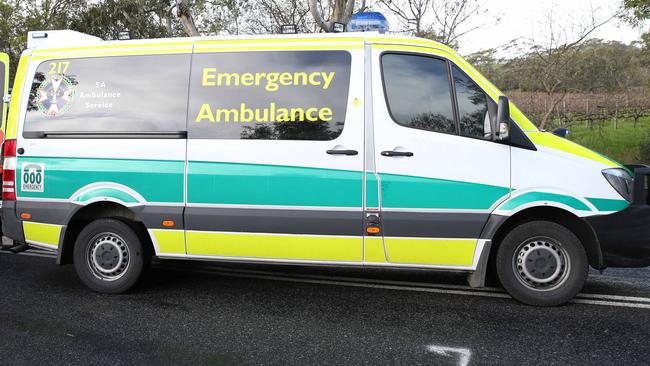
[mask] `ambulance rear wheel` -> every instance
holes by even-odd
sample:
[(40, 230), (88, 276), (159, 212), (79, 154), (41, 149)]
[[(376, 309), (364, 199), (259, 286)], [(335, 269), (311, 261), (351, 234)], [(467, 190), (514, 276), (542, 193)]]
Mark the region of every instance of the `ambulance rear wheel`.
[(141, 241), (135, 231), (128, 225), (120, 220), (112, 219), (99, 219), (88, 224), (78, 235), (74, 248), (74, 263), (77, 274), (83, 283), (94, 291), (102, 293), (122, 293), (128, 290), (136, 284), (144, 269), (146, 254), (143, 249)]
[(577, 236), (565, 227), (556, 223), (547, 221), (532, 221), (513, 228), (504, 238), (497, 252), (496, 263), (497, 274), (502, 285), (511, 296), (517, 300), (526, 304), (538, 306), (555, 306), (565, 303), (573, 298), (583, 287), (588, 274), (588, 262), (585, 250)]

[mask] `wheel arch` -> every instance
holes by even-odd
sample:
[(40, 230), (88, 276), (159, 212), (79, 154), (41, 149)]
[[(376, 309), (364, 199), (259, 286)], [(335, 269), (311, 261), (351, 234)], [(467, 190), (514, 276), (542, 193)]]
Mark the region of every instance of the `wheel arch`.
[(67, 221), (66, 230), (62, 233), (57, 258), (57, 264), (69, 264), (73, 263), (73, 250), (77, 237), (83, 228), (89, 223), (95, 220), (103, 218), (113, 218), (121, 220), (130, 226), (136, 233), (142, 242), (143, 247), (151, 254), (155, 251), (152, 240), (143, 222), (133, 210), (128, 207), (116, 202), (108, 201), (97, 201), (81, 207), (72, 213)]
[(534, 206), (520, 211), (511, 216), (491, 215), (481, 234), (481, 238), (490, 238), (492, 242), (489, 261), (493, 262), (501, 242), (507, 233), (515, 227), (523, 223), (532, 221), (541, 220), (554, 222), (567, 228), (576, 235), (584, 247), (588, 260), (590, 266), (596, 269), (602, 269), (605, 267), (599, 241), (595, 233), (591, 227), (586, 221), (567, 210), (552, 206)]

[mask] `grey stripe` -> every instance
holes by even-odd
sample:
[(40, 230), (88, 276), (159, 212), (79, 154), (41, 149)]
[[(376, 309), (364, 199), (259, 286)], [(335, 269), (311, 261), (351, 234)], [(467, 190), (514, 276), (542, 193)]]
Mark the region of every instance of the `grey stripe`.
[(44, 201), (22, 200), (23, 199), (16, 201), (16, 207), (17, 215), (25, 212), (32, 215), (30, 221), (62, 225), (66, 225), (72, 212), (77, 210), (80, 207), (68, 201)]
[[(186, 230), (265, 233), (362, 236), (364, 232), (362, 211), (306, 209), (278, 209), (219, 207), (154, 206), (144, 205), (129, 208), (144, 224), (148, 228), (183, 229), (184, 223)], [(414, 212), (390, 211), (382, 213), (383, 232), (385, 236), (400, 237), (462, 238), (492, 237), (494, 230), (489, 228), (481, 233), (490, 215), (486, 213), (448, 212)], [(29, 212), (33, 221), (61, 225), (68, 225), (70, 218), (82, 207), (69, 202), (16, 201), (16, 213)], [(162, 227), (162, 220), (172, 220), (175, 224), (171, 227)], [(6, 214), (14, 208), (8, 205)], [(184, 209), (186, 216), (182, 217)]]
[(418, 237), (441, 238), (478, 238), (490, 214), (478, 213), (454, 213), (398, 212), (382, 212), (383, 232), (385, 236), (398, 237)]
[[(62, 225), (67, 225), (74, 215), (81, 209), (89, 206), (81, 206), (70, 202), (48, 201), (41, 202), (20, 200), (16, 202), (16, 208), (17, 216), (24, 211), (32, 215), (30, 221)], [(171, 206), (163, 206), (144, 205), (127, 208), (123, 210), (130, 210), (144, 223), (147, 228), (183, 229), (183, 207), (175, 205)], [(162, 220), (173, 220), (176, 224), (171, 227), (162, 227)], [(116, 216), (125, 215), (123, 211), (111, 213)]]
[(280, 210), (247, 209), (231, 208), (211, 208), (189, 207), (186, 210), (186, 230), (219, 231), (271, 233), (304, 234), (323, 235), (339, 235), (358, 236), (363, 235), (363, 212), (337, 211)]

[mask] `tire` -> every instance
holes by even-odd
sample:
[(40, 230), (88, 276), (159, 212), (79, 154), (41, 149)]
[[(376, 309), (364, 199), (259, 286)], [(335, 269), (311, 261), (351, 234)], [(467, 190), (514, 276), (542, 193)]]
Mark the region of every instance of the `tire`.
[(511, 230), (504, 238), (497, 252), (496, 263), (497, 274), (502, 285), (513, 298), (525, 304), (539, 306), (556, 306), (566, 303), (582, 290), (588, 274), (588, 261), (584, 248), (576, 235), (565, 227), (556, 223), (547, 221), (531, 221), (520, 225)]
[(83, 283), (92, 290), (96, 292), (114, 294), (122, 293), (133, 287), (139, 279), (147, 262), (146, 253), (143, 249), (141, 241), (136, 232), (131, 226), (117, 219), (98, 219), (88, 224), (78, 235), (74, 248), (74, 264), (77, 274)]

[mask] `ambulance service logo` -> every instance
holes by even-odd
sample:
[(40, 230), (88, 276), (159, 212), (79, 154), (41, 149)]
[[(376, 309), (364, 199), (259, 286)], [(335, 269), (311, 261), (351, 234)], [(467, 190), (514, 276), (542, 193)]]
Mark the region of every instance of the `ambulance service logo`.
[(71, 106), (74, 96), (74, 90), (73, 85), (69, 78), (63, 75), (53, 75), (50, 79), (43, 81), (37, 89), (37, 107), (41, 113), (49, 117), (57, 117), (66, 113)]

